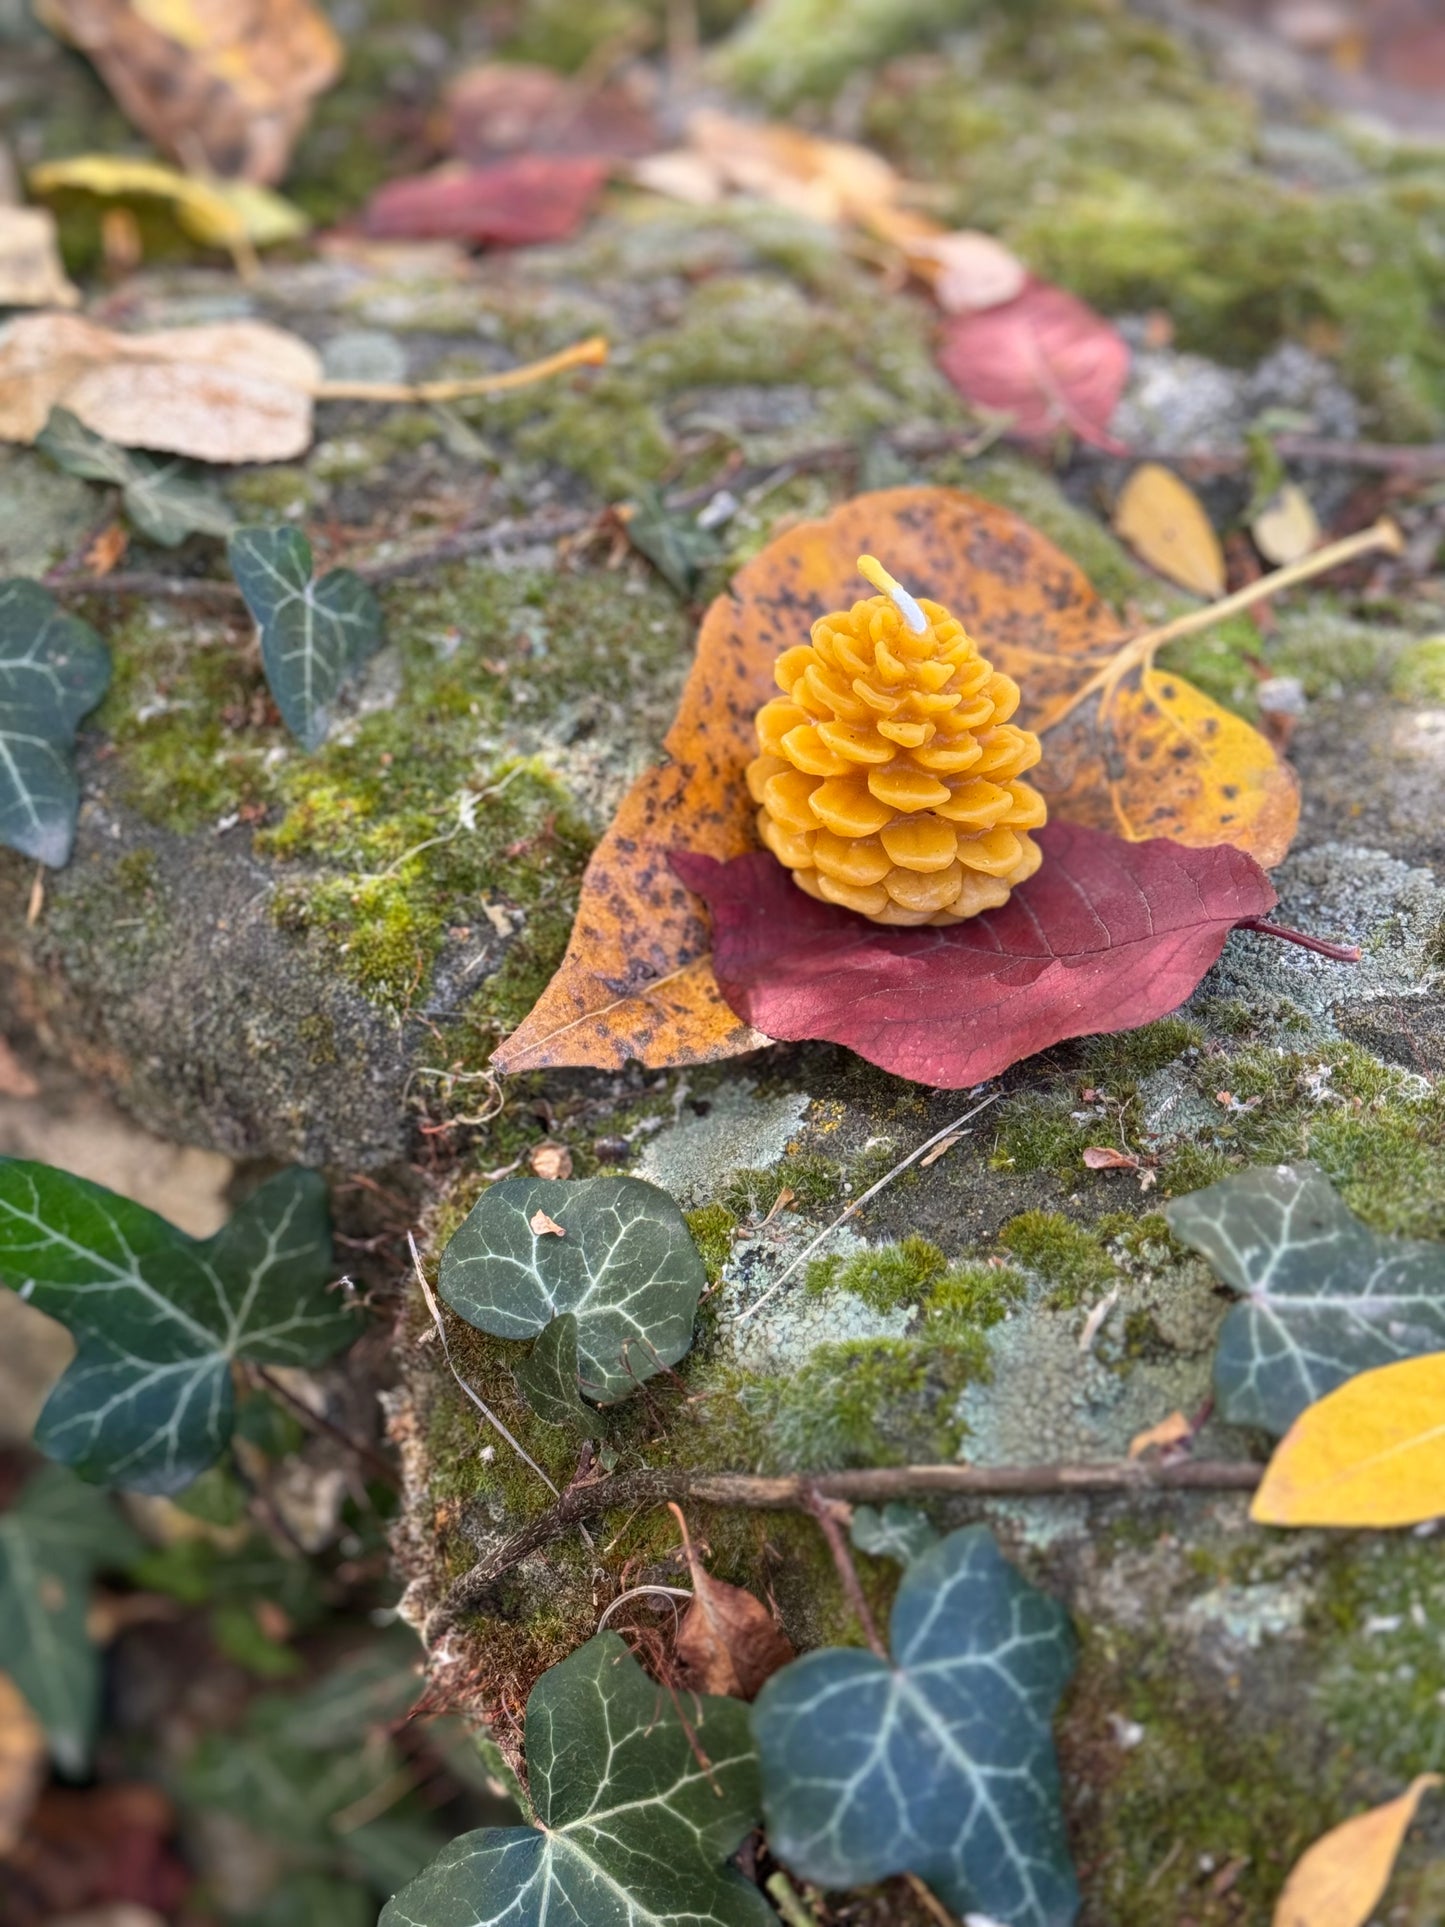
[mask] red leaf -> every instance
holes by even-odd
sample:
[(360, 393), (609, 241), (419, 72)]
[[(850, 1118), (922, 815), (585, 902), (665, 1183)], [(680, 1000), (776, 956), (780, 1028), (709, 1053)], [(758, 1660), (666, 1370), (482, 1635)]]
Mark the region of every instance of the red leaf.
[(605, 160), (561, 155), (529, 155), (467, 170), (448, 167), (391, 182), (374, 194), (364, 214), (366, 233), (380, 239), (446, 239), (503, 245), (520, 245), (565, 239), (579, 226), (591, 208), (609, 171)]
[(1023, 438), (1045, 439), (1065, 428), (1109, 452), (1128, 453), (1108, 432), (1108, 424), (1123, 389), (1130, 363), (1130, 349), (1114, 326), (1077, 298), (1052, 284), (1032, 280), (1015, 299), (977, 313), (957, 315), (945, 323), (938, 360), (946, 376), (972, 404), (1012, 416), (1012, 432)]
[(1135, 843), (1074, 823), (1056, 822), (1037, 833), (1046, 861), (1003, 907), (950, 927), (888, 928), (806, 896), (770, 854), (753, 851), (724, 864), (689, 851), (672, 854), (672, 868), (706, 902), (712, 915), (715, 973), (726, 1000), (743, 1021), (779, 1040), (819, 1039), (840, 1043), (892, 1073), (942, 1089), (973, 1086), (1053, 1043), (1078, 1035), (1133, 1029), (1178, 1008), (1219, 955), (1230, 928), (1274, 905), (1277, 894), (1254, 859), (1229, 844), (1191, 849), (1164, 839)]

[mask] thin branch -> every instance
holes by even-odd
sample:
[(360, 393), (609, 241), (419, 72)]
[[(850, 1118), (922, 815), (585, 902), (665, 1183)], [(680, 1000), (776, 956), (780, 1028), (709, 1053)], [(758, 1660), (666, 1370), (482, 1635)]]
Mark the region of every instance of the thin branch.
[(1249, 930), (1276, 938), (1339, 961), (1359, 962), (1363, 953), (1359, 946), (1332, 942), (1261, 917), (1252, 917), (1240, 920), (1236, 928)]
[(643, 1469), (571, 1488), (556, 1506), (503, 1540), (454, 1583), (428, 1619), (424, 1637), (430, 1646), (459, 1615), (477, 1608), (504, 1573), (583, 1522), (609, 1512), (676, 1501), (764, 1510), (809, 1510), (809, 1494), (851, 1502), (883, 1503), (889, 1500), (930, 1495), (975, 1498), (1181, 1491), (1251, 1491), (1259, 1484), (1264, 1468), (1251, 1462), (1187, 1460), (1170, 1465), (1128, 1460), (1077, 1464), (977, 1466), (948, 1463), (771, 1476), (689, 1469)]
[(931, 1149), (997, 1100), (1003, 1093), (995, 1092), (938, 1131), (909, 1154), (849, 1205), (794, 1258), (768, 1289), (750, 1306), (739, 1314), (735, 1322), (745, 1322), (776, 1294), (789, 1277), (839, 1229), (861, 1211), (863, 1207)]
[(356, 1457), (392, 1490), (400, 1490), (400, 1479), (395, 1467), (367, 1442), (353, 1436), (323, 1413), (314, 1410), (292, 1392), (265, 1365), (251, 1365), (249, 1369), (271, 1394), (287, 1406), (307, 1429), (330, 1438)]
[(228, 609), (244, 608), (240, 591), (234, 582), (202, 577), (175, 577), (152, 573), (116, 571), (105, 575), (76, 575), (51, 571), (42, 578), (43, 586), (57, 596), (132, 595), (151, 600), (179, 599), (212, 604)]
[(608, 360), (609, 344), (604, 336), (595, 335), (550, 356), (504, 371), (484, 376), (412, 384), (337, 380), (320, 382), (313, 391), (315, 399), (323, 401), (354, 400), (387, 403), (441, 403), (508, 392), (581, 366), (600, 366)]
[(864, 1592), (835, 1508), (840, 1506), (840, 1501), (826, 1498), (814, 1487), (810, 1487), (805, 1498), (805, 1508), (817, 1523), (826, 1541), (845, 1596), (864, 1633), (868, 1646), (877, 1657), (887, 1660), (888, 1654)]

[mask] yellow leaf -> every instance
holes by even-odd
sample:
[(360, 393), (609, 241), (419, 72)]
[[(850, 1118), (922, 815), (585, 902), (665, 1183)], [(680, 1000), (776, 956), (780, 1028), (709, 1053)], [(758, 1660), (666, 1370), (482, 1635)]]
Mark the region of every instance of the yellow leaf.
[(87, 155), (39, 165), (29, 172), (29, 186), (42, 197), (69, 191), (87, 193), (104, 200), (154, 199), (166, 203), (185, 232), (200, 243), (232, 251), (248, 246), (261, 248), (304, 235), (310, 224), (302, 211), (268, 189), (252, 184), (188, 176), (158, 162), (102, 155)]
[(1219, 541), (1203, 507), (1192, 490), (1171, 471), (1156, 463), (1146, 463), (1133, 472), (1116, 502), (1114, 529), (1152, 569), (1194, 594), (1214, 598), (1224, 593), (1225, 565)]
[(1431, 1353), (1358, 1374), (1308, 1408), (1298, 1418), (1276, 1450), (1252, 1505), (1251, 1516), (1259, 1523), (1289, 1526), (1385, 1527), (1412, 1525), (1445, 1513), (1445, 1353)]
[(1262, 556), (1271, 563), (1281, 566), (1297, 561), (1318, 546), (1322, 531), (1310, 500), (1296, 484), (1286, 483), (1265, 509), (1254, 520), (1251, 529), (1254, 541)]
[(1424, 1793), (1443, 1784), (1439, 1773), (1421, 1774), (1398, 1798), (1356, 1816), (1330, 1831), (1307, 1850), (1292, 1870), (1274, 1913), (1272, 1927), (1364, 1927), (1384, 1892), (1401, 1845)]

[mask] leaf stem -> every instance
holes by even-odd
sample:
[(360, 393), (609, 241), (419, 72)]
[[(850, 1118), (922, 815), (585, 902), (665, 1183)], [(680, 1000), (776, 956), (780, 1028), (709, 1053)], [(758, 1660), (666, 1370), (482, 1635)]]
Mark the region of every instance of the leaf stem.
[(1242, 918), (1235, 927), (1274, 937), (1338, 961), (1359, 962), (1362, 954), (1360, 946), (1335, 943), (1261, 917)]
[(316, 1411), (298, 1397), (265, 1366), (252, 1364), (247, 1369), (270, 1394), (287, 1406), (305, 1428), (334, 1440), (368, 1467), (375, 1476), (393, 1490), (400, 1490), (400, 1480), (395, 1467), (371, 1444), (352, 1435), (322, 1412)]
[(356, 400), (389, 403), (428, 403), (447, 402), (508, 392), (578, 367), (603, 365), (608, 359), (609, 345), (604, 336), (594, 335), (550, 356), (507, 370), (486, 376), (411, 384), (338, 380), (320, 382), (313, 391), (316, 400)]
[(838, 1517), (839, 1499), (827, 1499), (813, 1484), (804, 1487), (803, 1506), (817, 1523), (828, 1545), (843, 1591), (873, 1653), (886, 1661), (889, 1656), (870, 1609)]

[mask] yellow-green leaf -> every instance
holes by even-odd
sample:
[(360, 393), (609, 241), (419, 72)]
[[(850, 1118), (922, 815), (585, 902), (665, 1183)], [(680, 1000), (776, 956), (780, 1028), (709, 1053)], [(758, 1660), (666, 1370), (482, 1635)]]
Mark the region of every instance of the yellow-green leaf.
[(1224, 593), (1226, 571), (1221, 546), (1207, 514), (1195, 493), (1173, 472), (1156, 463), (1144, 463), (1130, 476), (1115, 505), (1114, 529), (1151, 568), (1186, 590), (1213, 599)]
[(159, 200), (167, 205), (184, 231), (200, 244), (230, 250), (271, 246), (307, 233), (308, 217), (281, 196), (254, 183), (191, 176), (156, 161), (106, 155), (84, 155), (38, 165), (28, 175), (30, 188), (42, 198), (71, 191), (89, 194), (106, 201)]
[(1275, 1910), (1272, 1927), (1364, 1927), (1383, 1895), (1401, 1845), (1425, 1791), (1443, 1784), (1440, 1774), (1428, 1773), (1419, 1776), (1395, 1799), (1349, 1819), (1314, 1843), (1294, 1866)]
[(1412, 1525), (1445, 1513), (1445, 1353), (1437, 1352), (1395, 1362), (1354, 1376), (1300, 1414), (1277, 1449), (1251, 1507), (1252, 1517), (1259, 1523), (1288, 1526), (1389, 1527)]

